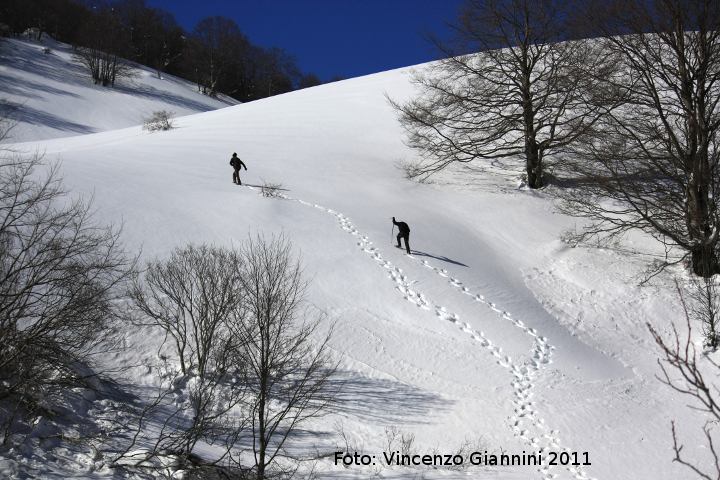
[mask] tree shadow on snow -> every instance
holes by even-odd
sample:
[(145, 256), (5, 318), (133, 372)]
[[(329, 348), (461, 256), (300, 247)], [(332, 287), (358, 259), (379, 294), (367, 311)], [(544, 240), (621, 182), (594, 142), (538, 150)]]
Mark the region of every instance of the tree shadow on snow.
[(468, 267), (469, 266), (458, 261), (450, 259), (445, 256), (434, 255), (429, 253), (411, 249), (412, 255), (417, 256), (423, 256), (431, 258), (456, 265), (464, 267)]
[(355, 372), (345, 371), (339, 371), (335, 379), (325, 388), (335, 392), (335, 400), (330, 408), (331, 412), (357, 416), (361, 420), (386, 423), (393, 422), (429, 423), (429, 418), (432, 413), (448, 409), (453, 402), (443, 398), (436, 394), (420, 388), (394, 380), (362, 377)]
[(86, 85), (92, 82), (90, 75), (82, 65), (76, 61), (69, 61), (54, 54), (42, 55), (36, 54), (30, 46), (20, 43), (11, 43), (0, 47), (0, 59), (4, 65), (39, 77), (43, 79), (55, 81), (64, 84)]
[(73, 122), (50, 113), (33, 108), (26, 105), (0, 101), (0, 115), (4, 116), (14, 121), (49, 127), (58, 130), (82, 134), (94, 133), (96, 131), (89, 126)]
[(45, 92), (52, 95), (67, 96), (79, 98), (79, 95), (71, 92), (55, 88), (48, 85), (32, 81), (28, 79), (24, 79), (8, 76), (0, 73), (0, 92), (11, 95), (22, 96), (28, 98), (38, 97), (37, 92)]
[(142, 97), (152, 100), (161, 101), (179, 107), (199, 111), (208, 111), (214, 108), (201, 102), (172, 93), (167, 91), (163, 91), (148, 85), (142, 85), (137, 83), (132, 80), (128, 81), (122, 82), (117, 82), (112, 90), (130, 95)]

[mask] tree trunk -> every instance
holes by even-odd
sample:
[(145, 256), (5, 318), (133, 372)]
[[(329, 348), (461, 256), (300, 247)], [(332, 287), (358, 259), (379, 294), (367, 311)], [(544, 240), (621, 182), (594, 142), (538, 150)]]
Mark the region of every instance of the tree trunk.
[(691, 250), (691, 258), (693, 273), (699, 276), (707, 278), (712, 276), (716, 273), (720, 273), (720, 269), (718, 267), (718, 259), (717, 253), (712, 246), (699, 246)]
[[(694, 116), (690, 116), (688, 137), (692, 140), (689, 153), (686, 158), (686, 167), (690, 172), (686, 190), (686, 223), (690, 240), (694, 245), (691, 249), (692, 268), (694, 273), (703, 277), (709, 277), (718, 272), (718, 257), (716, 249), (717, 235), (715, 231), (718, 227), (713, 220), (715, 209), (710, 187), (712, 173), (710, 165), (706, 139)], [(687, 101), (685, 105), (691, 105)]]
[(540, 150), (535, 135), (535, 116), (530, 89), (530, 78), (529, 69), (526, 69), (523, 96), (523, 116), (525, 143), (526, 169), (528, 186), (532, 189), (537, 189), (543, 186), (542, 164)]
[(716, 249), (717, 239), (714, 231), (711, 207), (711, 201), (707, 181), (702, 179), (705, 173), (703, 167), (708, 161), (700, 159), (701, 168), (697, 170), (691, 175), (687, 190), (687, 202), (686, 219), (689, 236), (694, 245), (691, 249), (691, 257), (693, 272), (697, 275), (704, 277), (709, 277), (720, 271), (718, 267), (718, 255)]
[(266, 398), (266, 377), (264, 372), (263, 377), (260, 380), (261, 385), (260, 385), (259, 414), (258, 422), (259, 432), (259, 453), (257, 463), (257, 480), (264, 480), (265, 476), (266, 452), (267, 447), (266, 438), (265, 412)]
[(526, 166), (528, 185), (531, 189), (537, 189), (543, 187), (543, 177), (542, 160), (536, 142), (532, 141), (528, 141), (526, 147)]

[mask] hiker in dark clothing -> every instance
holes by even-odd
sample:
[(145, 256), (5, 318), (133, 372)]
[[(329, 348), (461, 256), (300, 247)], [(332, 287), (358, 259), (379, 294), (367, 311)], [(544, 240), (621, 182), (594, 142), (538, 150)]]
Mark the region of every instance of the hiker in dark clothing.
[(408, 225), (404, 222), (397, 222), (393, 216), (392, 218), (393, 224), (397, 226), (399, 231), (397, 238), (397, 247), (401, 249), (401, 239), (404, 239), (407, 253), (410, 254), (411, 252), (409, 245), (409, 238), (410, 230)]
[(240, 180), (239, 174), (241, 167), (244, 167), (247, 172), (247, 167), (237, 155), (237, 153), (233, 153), (230, 163), (234, 170), (233, 177), (233, 183), (240, 185), (242, 184)]

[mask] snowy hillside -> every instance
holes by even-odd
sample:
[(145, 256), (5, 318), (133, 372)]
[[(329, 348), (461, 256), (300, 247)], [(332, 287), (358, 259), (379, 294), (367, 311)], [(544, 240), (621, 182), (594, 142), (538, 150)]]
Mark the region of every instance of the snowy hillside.
[[(634, 479), (672, 480), (689, 477), (683, 468), (672, 463), (670, 421), (676, 419), (689, 456), (704, 456), (693, 442), (703, 419), (686, 407), (686, 400), (655, 380), (657, 352), (644, 323), (649, 321), (664, 328), (682, 318), (671, 277), (660, 277), (649, 287), (638, 287), (639, 274), (648, 266), (644, 258), (603, 249), (569, 248), (558, 239), (577, 220), (555, 213), (549, 193), (516, 188), (516, 179), (491, 172), (454, 173), (431, 185), (408, 182), (396, 164), (413, 158), (384, 94), (400, 100), (412, 94), (407, 68), (343, 81), (237, 106), (179, 118), (175, 130), (148, 134), (138, 126), (94, 134), (90, 132), (138, 123), (142, 113), (170, 103), (178, 114), (221, 106), (196, 95), (183, 82), (142, 77), (141, 95), (97, 93), (67, 62), (69, 52), (58, 49), (41, 64), (23, 58), (37, 46), (14, 41), (11, 68), (3, 66), (1, 88), (26, 99), (19, 138), (39, 140), (18, 146), (30, 152), (44, 151), (46, 160), (61, 160), (65, 185), (76, 195), (91, 196), (102, 221), (123, 225), (123, 241), (148, 260), (189, 242), (236, 245), (255, 232), (284, 233), (301, 253), (306, 275), (311, 281), (310, 302), (327, 313), (327, 324), (336, 323), (331, 345), (346, 382), (340, 395), (345, 402), (330, 415), (318, 420), (295, 448), (330, 453), (349, 445), (379, 458), (388, 445), (386, 431), (414, 434), (417, 452), (456, 453), (465, 443), (489, 452), (556, 451), (588, 452), (589, 467), (489, 467), (461, 469), (386, 466), (336, 467), (330, 456), (316, 465), (323, 479), (354, 478)], [(97, 458), (71, 451), (36, 451), (26, 453), (26, 462), (0, 460), (0, 471), (10, 476), (29, 471), (41, 478), (107, 478), (114, 473)], [(156, 384), (158, 372), (138, 365), (155, 362), (162, 335), (150, 329), (127, 328), (126, 349), (104, 359), (106, 368), (122, 372), (122, 383), (138, 388)], [(412, 256), (393, 247), (391, 216), (410, 223)], [(240, 174), (246, 186), (233, 185), (228, 159), (236, 151), (249, 168)], [(282, 183), (287, 198), (263, 198), (256, 187), (264, 182)], [(91, 415), (112, 415), (112, 406), (89, 400)], [(156, 98), (157, 82), (173, 83), (174, 89)]]
[(154, 111), (167, 110), (179, 116), (221, 108), (238, 103), (227, 96), (216, 99), (200, 94), (193, 83), (168, 75), (159, 80), (155, 71), (138, 65), (133, 78), (120, 80), (114, 89), (94, 85), (85, 68), (74, 60), (71, 47), (46, 37), (40, 42), (5, 38), (0, 43), (0, 107), (5, 115), (18, 122), (12, 133), (12, 140), (16, 142), (92, 133), (142, 124)]

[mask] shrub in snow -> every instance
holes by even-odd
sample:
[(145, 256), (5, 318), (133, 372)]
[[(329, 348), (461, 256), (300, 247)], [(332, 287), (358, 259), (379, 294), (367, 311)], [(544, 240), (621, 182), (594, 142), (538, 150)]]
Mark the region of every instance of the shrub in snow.
[(52, 50), (50, 48), (46, 47), (43, 49), (43, 53), (47, 55), (52, 54)]
[(274, 183), (264, 182), (261, 188), (261, 194), (265, 197), (278, 197), (282, 196), (282, 192), (283, 188), (282, 184), (278, 183)]
[(173, 114), (174, 113), (163, 110), (159, 111), (155, 111), (149, 118), (145, 119), (143, 127), (144, 130), (153, 131), (165, 131), (174, 128), (172, 120)]

